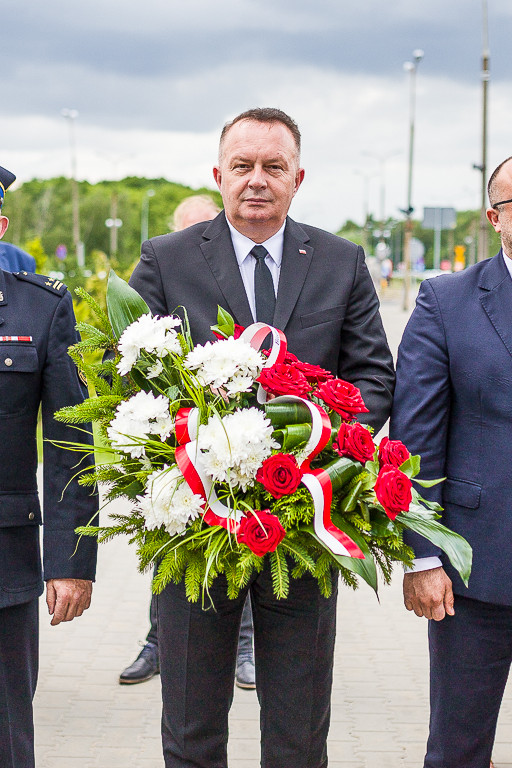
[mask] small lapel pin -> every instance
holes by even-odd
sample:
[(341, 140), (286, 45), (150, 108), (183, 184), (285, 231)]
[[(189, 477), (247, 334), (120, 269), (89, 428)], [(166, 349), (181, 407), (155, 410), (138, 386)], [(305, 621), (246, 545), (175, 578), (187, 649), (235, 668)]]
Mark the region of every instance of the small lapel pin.
[(305, 255), (307, 254), (307, 251), (303, 249), (299, 249), (299, 253)]

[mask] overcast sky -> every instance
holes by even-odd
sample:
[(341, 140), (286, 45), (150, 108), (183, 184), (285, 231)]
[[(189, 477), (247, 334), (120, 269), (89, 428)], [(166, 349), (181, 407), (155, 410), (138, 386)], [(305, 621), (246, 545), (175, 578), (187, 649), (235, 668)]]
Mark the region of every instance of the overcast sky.
[[(195, 186), (214, 185), (210, 170), (215, 160), (218, 134), (224, 122), (250, 106), (278, 106), (296, 118), (303, 136), (303, 163), (307, 176), (291, 208), (294, 218), (334, 230), (348, 217), (362, 222), (366, 204), (376, 217), (380, 216), (383, 188), (386, 214), (395, 216), (406, 203), (410, 75), (402, 67), (418, 47), (426, 52), (417, 70), (415, 151), (413, 200), (418, 217), (424, 206), (445, 205), (462, 209), (479, 207), (481, 176), (471, 165), (481, 162), (481, 100), (482, 0), (364, 0), (146, 0), (88, 0), (87, 4), (60, 0), (2, 0), (0, 15), (3, 44), (2, 71), (2, 147), (0, 163), (17, 174), (20, 181), (70, 173), (69, 123), (60, 114), (63, 107), (79, 110), (75, 123), (78, 177), (92, 181), (134, 175), (163, 177)], [(512, 74), (510, 64), (511, 0), (488, 0), (491, 69), (488, 172), (512, 152)]]

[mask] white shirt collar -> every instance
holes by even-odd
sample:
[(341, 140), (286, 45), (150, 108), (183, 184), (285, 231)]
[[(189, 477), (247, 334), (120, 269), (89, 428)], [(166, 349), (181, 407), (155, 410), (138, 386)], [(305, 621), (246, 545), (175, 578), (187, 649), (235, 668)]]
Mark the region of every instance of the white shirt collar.
[[(233, 246), (239, 267), (245, 260), (256, 243), (235, 229), (226, 216), (226, 220), (230, 230)], [(281, 267), (284, 239), (285, 221), (280, 229), (272, 236), (261, 244), (264, 246), (275, 263), (277, 267)]]
[(512, 278), (512, 258), (510, 258), (506, 253), (502, 246), (502, 250), (505, 264)]

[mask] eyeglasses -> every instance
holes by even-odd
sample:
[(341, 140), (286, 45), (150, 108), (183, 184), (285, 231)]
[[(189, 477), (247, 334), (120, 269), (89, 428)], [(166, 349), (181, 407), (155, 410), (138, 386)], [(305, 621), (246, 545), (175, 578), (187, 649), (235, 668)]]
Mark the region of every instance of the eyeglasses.
[(492, 205), (492, 208), (497, 208), (498, 206), (503, 205), (507, 203), (511, 203), (512, 201), (512, 199), (506, 199), (508, 200), (501, 201), (496, 203)]

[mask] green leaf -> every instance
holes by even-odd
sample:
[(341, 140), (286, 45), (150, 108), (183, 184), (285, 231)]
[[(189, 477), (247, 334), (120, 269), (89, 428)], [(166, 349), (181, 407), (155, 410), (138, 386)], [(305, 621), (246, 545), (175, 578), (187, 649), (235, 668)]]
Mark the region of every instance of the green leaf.
[(119, 339), (126, 327), (136, 320), (144, 314), (150, 314), (150, 310), (147, 304), (137, 292), (123, 280), (111, 269), (109, 274), (106, 297), (108, 316), (116, 339)]
[(423, 487), (432, 487), (442, 482), (447, 478), (443, 478), (432, 480), (420, 480), (419, 478), (415, 478), (414, 482), (419, 485)]
[(354, 477), (362, 471), (362, 464), (347, 457), (338, 457), (321, 468), (328, 473), (332, 486), (334, 492), (338, 492)]
[(359, 576), (378, 594), (377, 571), (374, 559), (362, 534), (353, 526), (339, 513), (333, 512), (331, 516), (334, 524), (351, 538), (359, 547), (365, 556), (365, 560), (335, 554), (324, 544), (314, 531), (313, 525), (309, 525), (303, 528), (301, 525), (301, 530), (306, 530), (322, 547), (327, 550), (336, 561), (342, 566)]
[(218, 305), (217, 324), (210, 327), (213, 331), (218, 333), (227, 338), (234, 335), (234, 321), (232, 316), (228, 312)]
[(291, 424), (278, 430), (273, 433), (273, 437), (279, 441), (283, 452), (287, 453), (291, 453), (293, 450), (305, 445), (310, 437), (312, 429), (310, 424)]
[(443, 550), (448, 557), (452, 565), (459, 573), (466, 587), (471, 573), (472, 561), (472, 548), (464, 538), (432, 518), (427, 518), (417, 511), (411, 510), (406, 513), (400, 513), (396, 518), (403, 526), (419, 534)]
[(412, 456), (400, 465), (399, 469), (410, 478), (414, 477), (418, 474), (420, 470), (420, 466), (421, 458), (419, 455)]
[(307, 406), (300, 403), (287, 403), (270, 401), (264, 405), (265, 411), (267, 416), (270, 420), (274, 428), (285, 427), (292, 424), (311, 424), (312, 420), (311, 414)]

